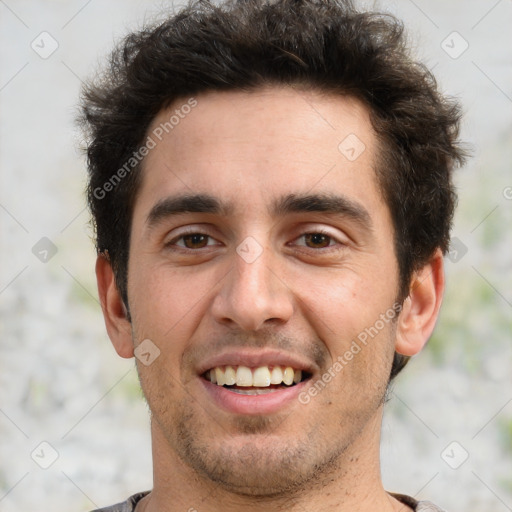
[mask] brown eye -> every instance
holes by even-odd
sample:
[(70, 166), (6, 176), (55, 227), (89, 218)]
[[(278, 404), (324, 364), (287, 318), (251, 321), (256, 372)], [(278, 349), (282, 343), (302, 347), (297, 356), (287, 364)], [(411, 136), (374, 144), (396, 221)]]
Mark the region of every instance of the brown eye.
[(191, 230), (183, 232), (167, 242), (163, 242), (166, 250), (175, 251), (181, 254), (193, 255), (192, 254), (202, 255), (214, 249), (222, 246), (222, 244), (212, 236), (203, 232), (195, 232)]
[(183, 240), (185, 248), (192, 249), (199, 249), (207, 246), (209, 237), (210, 236), (198, 233), (191, 234), (185, 235), (179, 238)]
[(311, 248), (324, 248), (330, 246), (331, 240), (331, 236), (321, 233), (308, 233), (304, 235), (303, 234), (306, 245)]

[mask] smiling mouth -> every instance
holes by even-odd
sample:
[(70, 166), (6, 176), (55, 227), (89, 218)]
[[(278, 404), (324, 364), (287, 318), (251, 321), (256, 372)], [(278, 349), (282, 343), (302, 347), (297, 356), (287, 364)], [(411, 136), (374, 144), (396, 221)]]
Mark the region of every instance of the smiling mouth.
[(270, 393), (295, 386), (297, 384), (310, 378), (310, 373), (290, 367), (278, 366), (261, 366), (256, 368), (252, 368), (245, 366), (218, 366), (207, 371), (201, 376), (217, 386), (223, 387), (235, 393), (247, 395), (258, 395)]

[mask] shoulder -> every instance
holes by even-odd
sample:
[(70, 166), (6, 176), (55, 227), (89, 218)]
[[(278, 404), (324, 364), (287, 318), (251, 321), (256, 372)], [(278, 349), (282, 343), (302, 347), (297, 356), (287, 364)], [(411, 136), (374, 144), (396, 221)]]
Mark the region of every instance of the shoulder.
[(429, 501), (418, 501), (411, 497), (406, 495), (394, 493), (390, 493), (393, 497), (402, 503), (407, 505), (412, 508), (416, 512), (445, 512), (443, 509), (435, 505)]
[(418, 502), (418, 504), (416, 508), (416, 512), (445, 512), (445, 510), (437, 506), (431, 502), (429, 501), (420, 501), (422, 502)]
[(149, 493), (149, 491), (145, 491), (133, 495), (125, 501), (114, 505), (98, 509), (90, 512), (133, 512), (138, 502), (145, 496)]

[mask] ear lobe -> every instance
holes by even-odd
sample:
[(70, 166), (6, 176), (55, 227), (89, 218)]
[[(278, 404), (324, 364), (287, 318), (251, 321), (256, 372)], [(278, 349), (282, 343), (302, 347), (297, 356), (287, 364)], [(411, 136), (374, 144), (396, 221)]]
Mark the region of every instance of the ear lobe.
[(131, 332), (131, 324), (127, 317), (127, 311), (116, 285), (112, 268), (110, 263), (105, 255), (101, 254), (97, 256), (96, 267), (96, 274), (99, 296), (107, 331), (110, 339), (115, 349), (120, 356), (124, 358), (130, 358), (134, 356), (134, 350)]
[(444, 292), (444, 267), (442, 251), (438, 249), (427, 264), (413, 275), (410, 286), (410, 292), (404, 303), (397, 322), (395, 349), (399, 354), (410, 356), (417, 354), (424, 347), (432, 333), (437, 320)]

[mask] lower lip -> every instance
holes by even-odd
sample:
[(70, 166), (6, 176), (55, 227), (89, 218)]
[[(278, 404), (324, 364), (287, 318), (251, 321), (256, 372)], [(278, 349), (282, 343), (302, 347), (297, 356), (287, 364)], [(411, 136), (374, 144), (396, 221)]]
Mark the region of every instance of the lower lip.
[(290, 387), (258, 395), (248, 395), (240, 394), (201, 378), (204, 387), (215, 403), (223, 409), (231, 413), (247, 415), (257, 415), (270, 414), (278, 412), (295, 401), (299, 403), (298, 396), (303, 389), (307, 384), (307, 380)]

